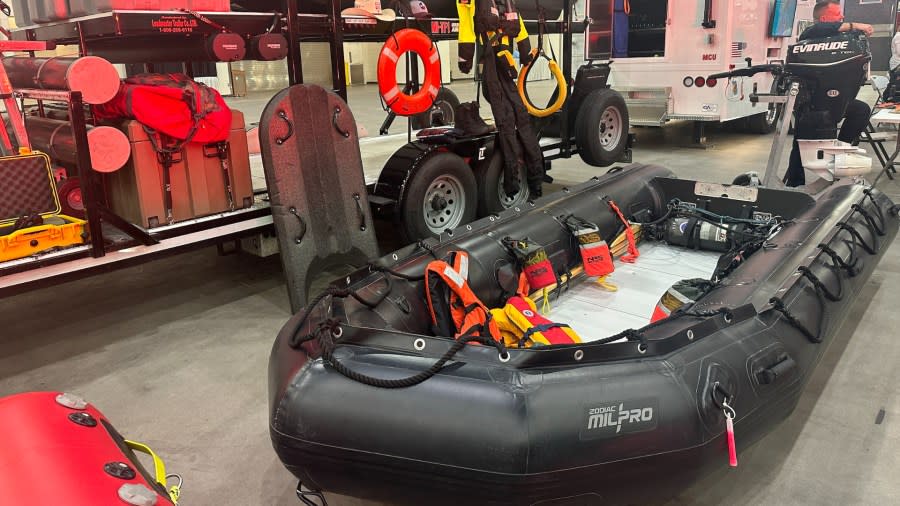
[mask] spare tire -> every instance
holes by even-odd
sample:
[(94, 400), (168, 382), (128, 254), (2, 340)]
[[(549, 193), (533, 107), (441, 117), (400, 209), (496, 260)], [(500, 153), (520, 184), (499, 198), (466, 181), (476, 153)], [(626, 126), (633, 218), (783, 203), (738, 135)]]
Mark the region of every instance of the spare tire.
[(579, 108), (576, 120), (574, 132), (579, 154), (584, 162), (592, 166), (603, 167), (611, 165), (621, 160), (627, 146), (628, 139), (629, 119), (628, 111), (623, 97), (617, 92), (611, 89), (600, 89), (592, 92), (586, 97)]
[(418, 130), (438, 126), (451, 125), (455, 123), (455, 110), (460, 104), (458, 97), (450, 90), (442, 87), (434, 101), (433, 105), (429, 110), (414, 116), (411, 119), (413, 129)]

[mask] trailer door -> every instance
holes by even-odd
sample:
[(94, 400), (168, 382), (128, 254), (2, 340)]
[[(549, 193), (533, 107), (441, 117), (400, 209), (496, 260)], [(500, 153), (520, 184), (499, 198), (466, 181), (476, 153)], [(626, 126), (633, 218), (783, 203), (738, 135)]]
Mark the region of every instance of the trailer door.
[(613, 20), (613, 5), (616, 0), (587, 0), (586, 7), (587, 16), (592, 20), (587, 30), (587, 42), (585, 45), (585, 60), (609, 60), (612, 54)]

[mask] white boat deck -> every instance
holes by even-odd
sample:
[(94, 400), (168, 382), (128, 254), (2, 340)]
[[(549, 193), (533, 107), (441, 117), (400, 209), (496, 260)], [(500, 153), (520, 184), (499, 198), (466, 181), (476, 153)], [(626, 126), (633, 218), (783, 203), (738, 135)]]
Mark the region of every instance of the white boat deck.
[(618, 287), (618, 291), (610, 292), (597, 285), (594, 278), (581, 278), (557, 299), (554, 293), (550, 298), (552, 308), (547, 318), (555, 322), (569, 324), (585, 342), (599, 340), (631, 328), (638, 329), (648, 324), (654, 309), (664, 292), (679, 280), (693, 278), (709, 279), (714, 272), (720, 253), (689, 250), (655, 242), (641, 244), (639, 258), (634, 265), (616, 261), (616, 271), (606, 279)]

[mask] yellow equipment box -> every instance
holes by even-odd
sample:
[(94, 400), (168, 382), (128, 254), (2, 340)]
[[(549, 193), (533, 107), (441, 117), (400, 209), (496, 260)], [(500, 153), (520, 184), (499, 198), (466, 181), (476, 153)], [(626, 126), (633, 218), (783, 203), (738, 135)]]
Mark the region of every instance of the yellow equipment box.
[[(87, 238), (85, 221), (60, 214), (61, 208), (49, 158), (43, 153), (34, 152), (27, 154), (0, 158), (0, 262), (22, 258), (54, 248), (71, 246), (85, 243)], [(43, 224), (12, 230), (21, 217), (38, 217)]]
[(0, 236), (0, 261), (6, 261), (23, 258), (52, 248), (72, 246), (86, 243), (87, 234), (85, 229), (86, 221), (62, 215), (58, 215), (51, 218), (47, 218), (44, 225), (37, 226), (18, 230), (8, 235)]

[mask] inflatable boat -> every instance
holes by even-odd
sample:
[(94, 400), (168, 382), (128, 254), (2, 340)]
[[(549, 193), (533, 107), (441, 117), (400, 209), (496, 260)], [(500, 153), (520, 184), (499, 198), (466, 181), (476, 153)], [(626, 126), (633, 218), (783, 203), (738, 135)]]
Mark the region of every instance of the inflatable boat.
[[(269, 368), (270, 434), (278, 457), (306, 488), (401, 504), (592, 504), (619, 498), (648, 498), (689, 484), (701, 476), (736, 463), (743, 449), (769, 432), (793, 411), (809, 378), (898, 229), (897, 207), (881, 192), (856, 182), (840, 181), (814, 197), (798, 191), (712, 184), (680, 179), (661, 166), (633, 165), (400, 250), (338, 281), (286, 324), (274, 343)], [(481, 317), (480, 332), (441, 331), (433, 300), (442, 293), (429, 275), (436, 262), (469, 289), (492, 315), (524, 290), (535, 304), (517, 312), (555, 322), (555, 326), (533, 322), (545, 335), (565, 327), (564, 342), (536, 339), (526, 343), (494, 338), (488, 330), (493, 319)], [(572, 234), (571, 221), (592, 225), (618, 258), (601, 284), (588, 275), (577, 234)], [(532, 267), (510, 246), (527, 242), (541, 246), (541, 255), (551, 266), (554, 284), (539, 291), (522, 272)], [(634, 235), (637, 248), (620, 246), (616, 238)]]

